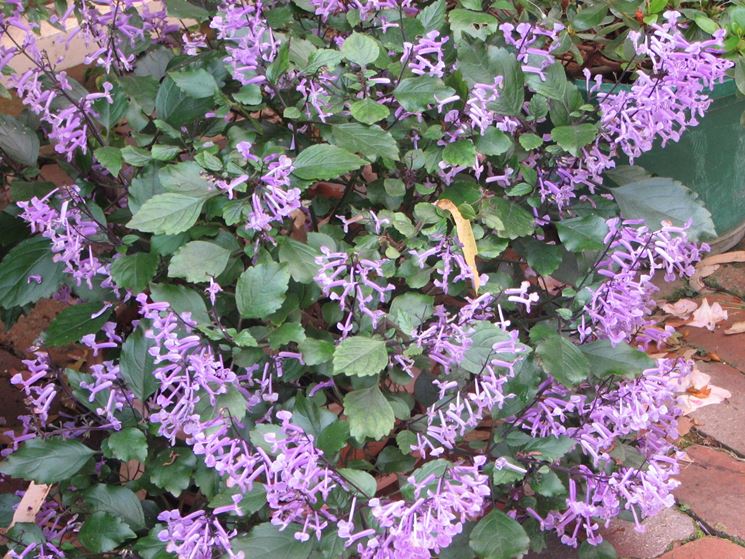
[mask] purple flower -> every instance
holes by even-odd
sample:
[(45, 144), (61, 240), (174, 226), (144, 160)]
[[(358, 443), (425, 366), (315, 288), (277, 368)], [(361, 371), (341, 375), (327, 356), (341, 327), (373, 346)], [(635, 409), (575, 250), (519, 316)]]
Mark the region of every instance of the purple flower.
[(218, 39), (225, 41), (228, 55), (224, 60), (232, 69), (233, 77), (244, 85), (266, 82), (266, 78), (263, 74), (267, 65), (271, 63), (277, 55), (279, 44), (263, 15), (263, 5), (261, 1), (245, 5), (237, 0), (225, 0), (220, 7), (220, 13), (211, 20), (210, 27), (216, 30)]
[(315, 262), (319, 269), (313, 280), (321, 287), (323, 295), (338, 303), (341, 310), (346, 312), (346, 319), (336, 325), (343, 337), (347, 337), (354, 328), (355, 310), (368, 317), (375, 328), (386, 312), (377, 309), (378, 304), (385, 302), (387, 293), (396, 288), (391, 284), (381, 285), (380, 280), (385, 278), (382, 266), (386, 263), (386, 259), (374, 260), (350, 257), (346, 252), (332, 252), (328, 247), (322, 246), (321, 255), (315, 258)]
[(233, 553), (231, 546), (231, 540), (236, 534), (235, 530), (228, 532), (216, 518), (212, 518), (202, 509), (183, 516), (178, 509), (161, 512), (157, 519), (166, 523), (166, 528), (158, 534), (158, 539), (166, 544), (166, 551), (180, 557), (195, 559), (211, 559), (215, 556), (215, 552), (233, 559), (243, 559), (243, 552)]
[(437, 77), (443, 77), (445, 68), (443, 47), (448, 41), (449, 37), (438, 38), (440, 34), (438, 30), (434, 30), (421, 37), (416, 43), (406, 42), (403, 43), (404, 50), (400, 60), (402, 64), (407, 64), (413, 73), (417, 75), (427, 75)]
[(10, 382), (23, 391), (25, 396), (24, 400), (26, 405), (36, 416), (43, 427), (47, 424), (50, 408), (57, 394), (57, 389), (49, 370), (50, 364), (46, 352), (36, 351), (34, 359), (22, 360), (29, 374), (26, 378), (23, 373), (18, 373), (12, 376)]

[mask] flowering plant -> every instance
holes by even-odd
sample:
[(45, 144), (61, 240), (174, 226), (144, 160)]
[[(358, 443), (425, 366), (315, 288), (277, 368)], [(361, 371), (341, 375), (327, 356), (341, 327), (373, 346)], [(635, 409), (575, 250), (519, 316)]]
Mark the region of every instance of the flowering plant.
[[(675, 446), (677, 380), (689, 370), (685, 360), (651, 359), (645, 351), (670, 337), (652, 318), (655, 271), (669, 280), (690, 275), (713, 230), (710, 216), (690, 191), (677, 182), (614, 169), (618, 156), (632, 161), (656, 142), (674, 141), (707, 110), (707, 91), (733, 65), (720, 55), (723, 31), (692, 41), (677, 11), (628, 32), (623, 45), (635, 53), (630, 88), (609, 91), (588, 71), (582, 86), (568, 77), (560, 60), (566, 34), (562, 21), (507, 3), (390, 0), (190, 1), (62, 0), (50, 13), (21, 1), (5, 3), (0, 22), (5, 83), (27, 108), (19, 117), (3, 116), (0, 148), (13, 202), (1, 215), (9, 233), (0, 270), (0, 304), (7, 324), (44, 296), (67, 301), (13, 381), (29, 404), (0, 465), (3, 474), (52, 487), (34, 523), (17, 522), (5, 533), (11, 558), (113, 554), (154, 557), (337, 558), (517, 557), (542, 547), (547, 532), (591, 557), (602, 544), (601, 528), (617, 515), (640, 520), (670, 505), (678, 466)], [(75, 82), (37, 42), (38, 20), (45, 18), (90, 45), (90, 87)], [(40, 166), (56, 160), (72, 179), (58, 186), (40, 180)], [(71, 343), (86, 348), (84, 358), (67, 367), (50, 350)]]

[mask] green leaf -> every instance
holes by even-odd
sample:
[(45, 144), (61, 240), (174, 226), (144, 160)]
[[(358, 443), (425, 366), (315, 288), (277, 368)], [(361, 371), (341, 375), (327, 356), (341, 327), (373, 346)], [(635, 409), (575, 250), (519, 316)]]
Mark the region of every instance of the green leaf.
[(318, 272), (318, 267), (315, 263), (315, 258), (321, 255), (321, 251), (310, 245), (285, 236), (278, 239), (279, 247), (279, 261), (287, 266), (292, 279), (300, 283), (308, 284), (313, 282), (313, 277)]
[[(110, 310), (101, 313), (102, 303), (92, 302), (79, 304), (65, 308), (52, 321), (46, 331), (45, 343), (50, 346), (60, 346), (79, 341), (85, 335), (97, 332), (110, 317)], [(94, 319), (92, 315), (98, 315)]]
[(420, 112), (426, 110), (428, 105), (436, 103), (437, 99), (443, 99), (453, 94), (454, 90), (445, 86), (441, 79), (430, 76), (418, 76), (420, 77), (404, 78), (398, 85), (393, 92), (394, 96), (405, 110), (412, 112)]
[(198, 21), (204, 21), (210, 17), (210, 12), (201, 7), (188, 2), (188, 0), (166, 0), (167, 13), (170, 16), (181, 19), (194, 19)]
[(554, 128), (551, 132), (551, 138), (565, 150), (575, 156), (579, 156), (579, 150), (593, 141), (597, 134), (597, 125), (589, 123), (567, 126), (561, 126)]
[(40, 145), (39, 139), (34, 131), (17, 119), (7, 114), (0, 114), (0, 149), (9, 157), (18, 163), (29, 167), (37, 165)]
[(421, 9), (417, 15), (417, 18), (424, 28), (425, 33), (435, 30), (439, 30), (445, 24), (446, 6), (445, 0), (438, 0)]
[(336, 67), (340, 63), (343, 58), (342, 54), (338, 50), (332, 49), (318, 49), (312, 53), (308, 60), (307, 65), (302, 69), (302, 73), (309, 75), (315, 74), (319, 70), (324, 67), (332, 69)]
[(142, 328), (138, 328), (128, 336), (122, 347), (120, 363), (120, 375), (136, 397), (143, 402), (157, 390), (158, 382), (152, 373), (154, 369), (154, 358), (147, 351), (154, 345), (153, 341), (145, 337)]
[(672, 178), (655, 177), (625, 184), (611, 190), (624, 218), (629, 219), (644, 219), (648, 227), (652, 230), (658, 229), (663, 221), (669, 221), (675, 226), (683, 226), (689, 219), (693, 222), (688, 232), (689, 239), (696, 241), (717, 235), (710, 213), (696, 193)]
[(194, 161), (186, 161), (173, 165), (168, 165), (160, 169), (158, 173), (158, 178), (164, 189), (169, 191), (193, 196), (199, 198), (213, 196), (216, 192), (207, 179), (203, 176), (204, 170)]
[[(479, 321), (474, 324), (474, 328), (471, 337), (471, 343), (460, 364), (460, 367), (473, 374), (478, 375), (482, 373), (487, 363), (492, 359), (496, 357), (493, 350), (493, 346), (497, 343), (506, 341), (509, 337), (500, 327), (487, 321)], [(506, 355), (499, 355), (500, 359), (506, 359)]]
[(596, 250), (601, 250), (605, 247), (604, 240), (608, 230), (606, 220), (601, 217), (596, 215), (589, 214), (583, 217), (566, 219), (555, 222), (560, 240), (566, 249), (573, 252), (580, 252)]
[(398, 161), (399, 157), (398, 145), (392, 135), (377, 125), (367, 126), (356, 123), (346, 123), (332, 126), (332, 132), (335, 143), (351, 152), (359, 153), (366, 157), (379, 156)]
[(233, 551), (237, 553), (242, 552), (245, 559), (307, 559), (313, 550), (313, 546), (295, 539), (291, 528), (280, 532), (275, 526), (267, 522), (255, 526), (247, 536), (240, 536), (233, 539), (232, 544)]
[(529, 452), (537, 456), (547, 462), (554, 462), (558, 460), (573, 448), (577, 444), (574, 439), (565, 436), (555, 437), (530, 438), (527, 443), (523, 448), (523, 452)]
[(206, 282), (220, 275), (226, 268), (230, 255), (230, 251), (215, 243), (204, 241), (192, 241), (181, 247), (171, 259), (168, 269), (168, 277), (181, 277), (192, 283)]
[(128, 164), (135, 167), (143, 167), (151, 161), (151, 156), (149, 152), (143, 148), (129, 145), (120, 150), (120, 154), (123, 160)]
[(344, 398), (344, 412), (348, 419), (351, 436), (362, 442), (366, 437), (377, 440), (385, 436), (393, 429), (395, 422), (395, 417), (392, 407), (380, 390), (377, 383), (368, 388), (352, 391), (346, 394)]
[(506, 199), (494, 197), (484, 201), (481, 208), (480, 217), (484, 224), (493, 229), (499, 236), (504, 238), (515, 239), (519, 237), (531, 235), (534, 229), (534, 220), (532, 214), (521, 206)]
[(612, 544), (606, 540), (597, 545), (592, 545), (585, 541), (580, 545), (579, 552), (579, 559), (617, 559), (617, 553)]
[[(8, 252), (0, 264), (0, 307), (8, 309), (34, 302), (41, 298), (52, 295), (57, 289), (63, 277), (63, 264), (53, 261), (50, 241), (43, 237), (32, 237), (23, 241)], [(41, 277), (41, 282), (34, 281), (36, 276)]]
[(572, 21), (572, 25), (576, 31), (585, 31), (600, 25), (603, 20), (608, 13), (608, 4), (604, 2), (600, 2), (583, 9), (579, 10), (574, 17)]
[(476, 148), (470, 140), (460, 140), (449, 144), (443, 149), (442, 156), (444, 161), (453, 165), (469, 167), (473, 166), (476, 161)]
[(388, 117), (390, 113), (390, 111), (387, 106), (378, 103), (368, 98), (367, 98), (353, 102), (350, 106), (350, 111), (353, 118), (358, 121), (365, 124), (373, 124)]
[(463, 34), (485, 41), (492, 34), (497, 30), (498, 24), (497, 19), (493, 16), (484, 12), (479, 12), (457, 8), (450, 11), (448, 15), (450, 26), (456, 42), (460, 42)]
[(135, 293), (143, 292), (154, 276), (158, 266), (159, 258), (157, 254), (143, 252), (139, 252), (134, 254), (123, 256), (115, 260), (111, 266), (111, 275), (117, 285), (121, 288), (130, 290)]
[(123, 160), (120, 148), (105, 146), (105, 147), (101, 147), (94, 150), (94, 155), (97, 161), (108, 171), (115, 177), (118, 175), (123, 165)]
[(180, 146), (164, 144), (156, 144), (151, 147), (151, 158), (157, 161), (169, 161), (175, 158), (182, 150)]
[(289, 67), (290, 57), (290, 41), (282, 42), (276, 56), (273, 61), (268, 67), (266, 72), (266, 76), (270, 83), (276, 84), (280, 77), (285, 74)]
[(15, 511), (20, 501), (21, 498), (11, 493), (2, 493), (0, 496), (0, 528), (7, 528), (10, 524), (12, 522)]
[(492, 83), (495, 76), (502, 76), (503, 80), (499, 97), (496, 101), (489, 104), (488, 108), (502, 114), (517, 115), (521, 112), (525, 96), (525, 76), (515, 55), (504, 48), (477, 44), (473, 45), (461, 45), (458, 49), (458, 65), (468, 86), (472, 87), (477, 83)]
[(485, 132), (477, 141), (476, 146), (479, 153), (491, 156), (497, 156), (506, 153), (512, 146), (512, 141), (510, 137), (502, 131), (495, 127), (490, 127)]
[(47, 484), (56, 483), (70, 478), (78, 472), (94, 454), (93, 450), (75, 440), (66, 440), (59, 437), (51, 437), (46, 439), (35, 438), (24, 442), (20, 448), (3, 461), (0, 465), (0, 473), (13, 477)]
[(537, 148), (543, 145), (543, 139), (539, 136), (535, 134), (529, 133), (524, 133), (519, 136), (518, 140), (520, 144), (525, 150), (529, 151)]
[(87, 519), (82, 526), (78, 534), (78, 539), (81, 544), (90, 551), (96, 553), (103, 553), (111, 551), (117, 548), (120, 544), (129, 539), (135, 538), (136, 534), (120, 519), (106, 512), (96, 512)]
[(338, 420), (327, 426), (323, 429), (317, 439), (317, 445), (319, 449), (323, 451), (326, 457), (332, 457), (349, 443), (349, 424), (345, 421)]
[(481, 519), (473, 529), (470, 536), (469, 545), (481, 559), (513, 559), (527, 553), (530, 543), (528, 535), (519, 523), (498, 509), (493, 509), (490, 513)]
[(360, 33), (354, 32), (345, 40), (341, 48), (341, 52), (344, 57), (354, 63), (360, 66), (365, 66), (375, 61), (379, 55), (379, 48), (377, 42), (372, 38), (366, 35)]
[(158, 117), (175, 127), (192, 124), (196, 121), (201, 121), (209, 110), (213, 108), (214, 103), (211, 97), (197, 99), (189, 95), (179, 88), (175, 81), (167, 76), (161, 83), (155, 101), (156, 112)]
[(302, 151), (294, 161), (293, 175), (303, 180), (331, 180), (361, 167), (367, 162), (357, 156), (337, 146), (326, 144), (318, 144), (309, 147)]
[(590, 363), (580, 349), (568, 339), (559, 335), (551, 335), (538, 343), (535, 350), (535, 354), (545, 372), (552, 375), (557, 381), (566, 386), (572, 386), (587, 379), (590, 372)]
[(125, 487), (99, 484), (84, 492), (84, 500), (93, 513), (100, 512), (109, 513), (123, 520), (134, 530), (138, 531), (145, 527), (145, 519), (142, 505), (136, 494), (130, 489)]
[(204, 69), (200, 68), (198, 69), (188, 70), (173, 72), (169, 72), (168, 76), (173, 79), (177, 86), (185, 93), (191, 97), (198, 99), (213, 96), (219, 89), (218, 85), (212, 75)]
[(233, 94), (233, 98), (239, 103), (247, 105), (259, 105), (262, 101), (263, 98), (261, 89), (258, 85), (252, 84), (243, 86), (238, 92)]
[(152, 462), (148, 461), (147, 468), (150, 474), (150, 481), (158, 487), (164, 489), (175, 497), (179, 497), (180, 493), (189, 487), (196, 463), (196, 458), (191, 449), (182, 447), (166, 448), (153, 458)]
[(350, 376), (368, 376), (375, 375), (385, 368), (388, 362), (387, 350), (384, 341), (363, 336), (352, 336), (340, 342), (335, 348), (333, 360), (334, 375), (343, 373)]
[(514, 244), (520, 253), (525, 257), (528, 264), (532, 269), (540, 275), (546, 276), (551, 274), (559, 267), (563, 260), (566, 253), (560, 246), (550, 245), (542, 241), (538, 241), (532, 238), (522, 238), (516, 240)]
[(391, 303), (388, 318), (395, 323), (405, 334), (410, 335), (417, 328), (432, 316), (434, 308), (434, 297), (414, 292), (408, 292), (394, 298)]
[(349, 483), (352, 493), (358, 496), (369, 498), (374, 497), (377, 491), (377, 483), (374, 477), (365, 471), (348, 468), (341, 468), (336, 471)]
[(189, 229), (197, 220), (204, 204), (205, 198), (170, 192), (156, 195), (146, 201), (129, 222), (126, 226), (144, 232), (172, 235)]
[(654, 367), (655, 363), (647, 354), (623, 342), (614, 345), (608, 340), (600, 340), (578, 346), (589, 362), (593, 375), (602, 379), (612, 375), (617, 375), (629, 378), (634, 378), (640, 375), (643, 371)]
[(317, 365), (331, 361), (333, 357), (335, 348), (334, 343), (330, 341), (312, 338), (307, 338), (298, 344), (299, 349), (303, 356), (303, 360), (307, 366), (312, 366)]
[(284, 301), (289, 284), (290, 274), (286, 266), (275, 262), (269, 262), (258, 264), (245, 270), (238, 280), (236, 288), (236, 302), (240, 315), (245, 318), (263, 318), (279, 309)]
[(145, 461), (147, 457), (148, 444), (144, 433), (138, 429), (133, 427), (129, 427), (121, 430), (110, 435), (107, 440), (107, 444), (113, 456), (122, 461), (137, 460), (141, 462)]
[(152, 299), (157, 302), (168, 302), (173, 310), (177, 313), (189, 312), (194, 320), (201, 324), (209, 324), (210, 320), (204, 300), (197, 292), (184, 286), (163, 284), (152, 284), (150, 285)]

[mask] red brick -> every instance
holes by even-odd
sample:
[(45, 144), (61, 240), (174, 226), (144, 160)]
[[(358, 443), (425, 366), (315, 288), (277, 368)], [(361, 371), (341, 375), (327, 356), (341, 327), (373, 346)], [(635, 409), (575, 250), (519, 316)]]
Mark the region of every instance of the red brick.
[(675, 543), (689, 539), (695, 535), (694, 521), (688, 516), (675, 509), (668, 509), (642, 522), (646, 530), (642, 533), (636, 531), (634, 523), (617, 519), (613, 520), (608, 528), (603, 531), (603, 536), (615, 547), (619, 557), (627, 559), (652, 559), (658, 556)]
[(697, 445), (685, 449), (693, 463), (683, 465), (682, 470), (678, 478), (682, 485), (674, 492), (679, 502), (690, 508), (693, 513), (709, 527), (717, 532), (741, 539), (745, 539), (745, 462), (739, 461), (723, 451)]
[(730, 541), (715, 537), (709, 536), (691, 542), (676, 548), (658, 558), (661, 559), (745, 559), (745, 548), (742, 547)]
[(711, 375), (711, 384), (729, 390), (732, 394), (731, 398), (721, 403), (702, 407), (692, 414), (697, 429), (706, 435), (713, 438), (730, 448), (740, 453), (745, 454), (745, 402), (745, 374), (727, 365), (716, 363), (699, 363), (698, 367), (702, 372)]

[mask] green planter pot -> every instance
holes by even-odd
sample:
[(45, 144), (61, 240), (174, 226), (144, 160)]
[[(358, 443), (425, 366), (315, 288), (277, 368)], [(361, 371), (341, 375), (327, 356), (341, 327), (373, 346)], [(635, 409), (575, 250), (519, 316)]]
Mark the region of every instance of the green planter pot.
[(698, 126), (686, 131), (679, 142), (668, 142), (664, 149), (658, 146), (634, 162), (654, 175), (674, 178), (696, 192), (712, 215), (718, 237), (710, 242), (713, 252), (722, 252), (737, 244), (745, 235), (745, 128), (741, 123), (741, 115), (745, 110), (745, 98), (738, 96), (734, 80), (728, 80), (718, 85), (710, 92), (713, 102)]

